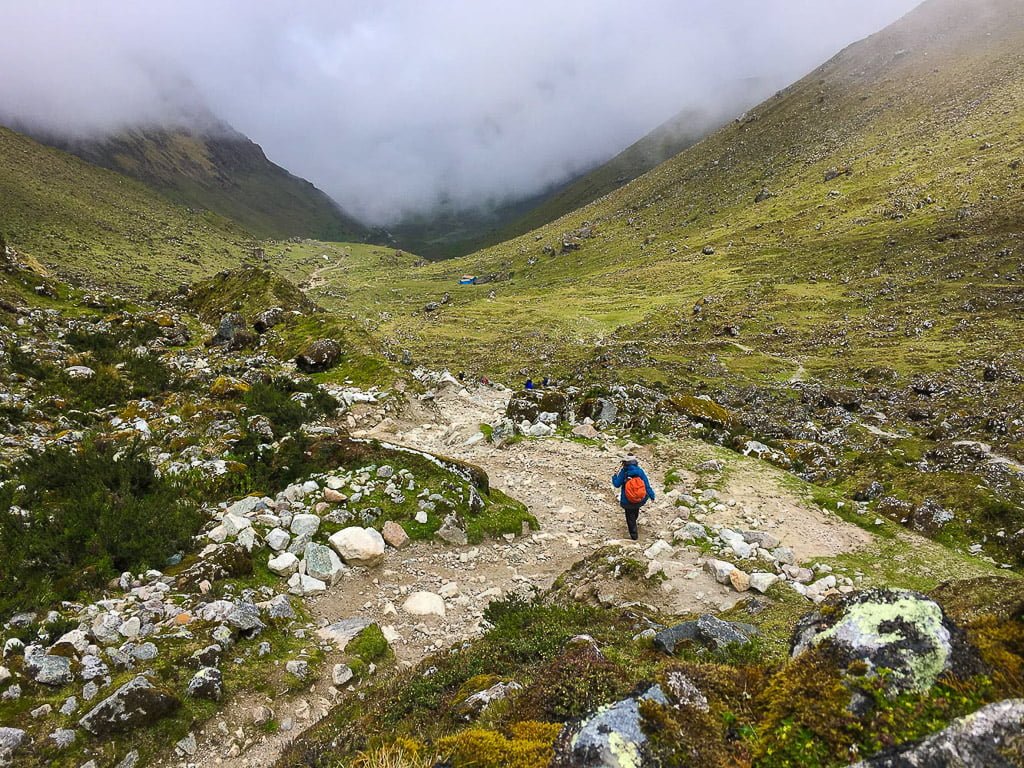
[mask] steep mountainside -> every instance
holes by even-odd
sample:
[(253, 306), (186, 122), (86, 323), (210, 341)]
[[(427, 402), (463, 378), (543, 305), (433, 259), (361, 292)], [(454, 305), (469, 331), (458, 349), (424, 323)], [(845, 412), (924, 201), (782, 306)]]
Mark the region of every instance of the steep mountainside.
[(174, 204), (141, 183), (114, 172), (98, 168), (64, 152), (44, 146), (19, 133), (0, 127), (0, 227), (14, 246), (62, 274), (118, 286), (167, 287), (237, 264), (253, 247), (252, 236), (238, 225), (212, 213), (196, 211)]
[[(413, 269), (378, 289), (351, 269), (336, 274), (335, 292), (376, 319), (387, 308), (385, 331), (417, 358), (494, 376), (550, 373), (595, 389), (625, 381), (642, 386), (642, 409), (653, 414), (666, 394), (710, 397), (725, 407), (717, 420), (720, 441), (763, 450), (803, 475), (834, 483), (844, 494), (878, 496), (878, 509), (960, 547), (976, 544), (1004, 562), (1023, 562), (1024, 512), (1024, 424), (1020, 420), (1024, 357), (1019, 329), (1024, 287), (1024, 6), (1008, 0), (929, 0), (894, 26), (846, 50), (809, 76), (711, 137), (608, 196), (535, 232), (464, 259)], [(482, 275), (487, 285), (458, 286), (460, 275)]]
[(723, 102), (716, 105), (714, 114), (691, 108), (682, 111), (604, 164), (547, 195), (524, 216), (503, 227), (491, 243), (509, 239), (533, 230), (574, 211), (610, 193), (688, 148), (757, 102), (760, 94), (765, 94), (766, 85), (760, 78), (747, 79)]
[(204, 208), (235, 221), (258, 237), (281, 239), (296, 236), (338, 241), (362, 239), (367, 231), (325, 194), (307, 181), (293, 175), (268, 159), (260, 146), (222, 122), (209, 121), (213, 127), (201, 129), (136, 129), (109, 138), (68, 142), (50, 139), (46, 140), (92, 163), (136, 178), (175, 201), (193, 208)]

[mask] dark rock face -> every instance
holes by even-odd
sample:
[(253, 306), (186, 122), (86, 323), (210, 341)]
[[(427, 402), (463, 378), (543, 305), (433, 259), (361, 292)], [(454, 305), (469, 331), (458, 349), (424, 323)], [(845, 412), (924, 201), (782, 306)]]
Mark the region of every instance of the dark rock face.
[(1014, 699), (988, 705), (973, 714), (955, 721), (944, 730), (912, 745), (884, 752), (868, 760), (857, 763), (850, 768), (966, 768), (975, 766), (989, 768), (1024, 768), (1024, 699)]
[(330, 339), (321, 339), (314, 342), (307, 347), (305, 351), (296, 357), (295, 362), (299, 369), (306, 373), (313, 373), (325, 371), (333, 367), (340, 360), (342, 353), (341, 345)]
[(219, 644), (212, 644), (200, 650), (193, 653), (191, 657), (196, 663), (202, 667), (214, 667), (219, 664), (223, 649)]
[(681, 643), (695, 642), (710, 648), (721, 649), (733, 644), (746, 645), (757, 632), (756, 627), (744, 623), (723, 621), (711, 615), (703, 615), (696, 620), (684, 622), (674, 627), (662, 630), (655, 635), (653, 642), (656, 648), (669, 655), (673, 655), (677, 646)]
[(567, 418), (569, 407), (568, 398), (562, 391), (550, 390), (541, 390), (523, 391), (513, 396), (510, 400), (505, 413), (509, 418), (518, 423), (524, 420), (535, 421), (541, 413), (553, 413), (558, 414), (560, 418)]
[(846, 666), (855, 661), (865, 662), (870, 674), (880, 669), (890, 670), (891, 693), (928, 690), (942, 673), (950, 671), (959, 677), (968, 677), (981, 671), (981, 664), (962, 630), (955, 626), (937, 603), (916, 592), (894, 589), (873, 589), (845, 596), (823, 610), (813, 612), (798, 622), (792, 640), (792, 653), (794, 657), (816, 646), (824, 646), (837, 655), (839, 663)]
[(212, 347), (224, 346), (230, 349), (238, 348), (242, 338), (248, 336), (247, 324), (243, 316), (238, 313), (228, 313), (221, 318), (217, 331), (212, 338), (207, 341), (206, 345)]
[(253, 326), (257, 333), (262, 334), (271, 328), (279, 324), (284, 320), (285, 312), (281, 307), (274, 307), (261, 312), (256, 316)]
[(211, 583), (230, 577), (248, 575), (253, 572), (253, 564), (252, 555), (239, 545), (231, 543), (221, 545), (213, 556), (204, 558), (180, 574), (176, 581), (176, 587), (180, 589), (197, 591), (200, 583), (205, 580)]
[(155, 687), (145, 676), (139, 675), (119, 688), (95, 707), (79, 720), (79, 725), (90, 733), (99, 736), (106, 736), (113, 733), (129, 731), (137, 727), (150, 724), (176, 710), (180, 705), (179, 700), (169, 693)]
[(555, 742), (555, 755), (551, 763), (551, 768), (632, 768), (648, 764), (647, 738), (641, 727), (640, 701), (648, 700), (669, 706), (669, 701), (660, 687), (655, 685), (639, 696), (630, 697), (602, 708), (579, 723), (567, 725)]
[(223, 694), (222, 674), (219, 669), (212, 667), (205, 667), (197, 672), (190, 681), (188, 685), (188, 694), (193, 698), (219, 701)]

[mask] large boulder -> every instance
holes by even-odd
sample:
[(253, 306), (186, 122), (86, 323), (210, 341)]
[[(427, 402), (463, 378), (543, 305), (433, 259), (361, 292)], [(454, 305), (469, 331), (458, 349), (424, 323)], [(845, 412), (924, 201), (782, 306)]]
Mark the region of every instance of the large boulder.
[(112, 694), (83, 716), (79, 721), (79, 725), (90, 733), (99, 736), (107, 736), (112, 733), (129, 731), (137, 727), (150, 724), (175, 711), (180, 705), (179, 700), (171, 694), (156, 687), (142, 674), (121, 686)]
[(945, 729), (921, 741), (882, 753), (867, 760), (855, 764), (852, 768), (970, 768), (976, 766), (988, 768), (1024, 768), (1024, 699), (1012, 699), (989, 705), (972, 714), (954, 721)]
[(889, 670), (890, 693), (928, 690), (942, 673), (950, 671), (963, 678), (981, 671), (980, 664), (963, 631), (956, 627), (936, 602), (916, 592), (897, 589), (872, 589), (844, 596), (799, 621), (793, 635), (791, 650), (794, 657), (816, 647), (826, 647), (844, 667), (856, 661), (866, 664), (869, 675), (880, 669)]
[(577, 724), (569, 724), (559, 736), (555, 744), (555, 754), (551, 764), (552, 768), (636, 768), (650, 764), (647, 752), (647, 738), (641, 727), (640, 701), (650, 700), (669, 706), (669, 701), (659, 686), (655, 685), (639, 696), (630, 697), (602, 708)]
[(346, 564), (373, 567), (383, 563), (385, 554), (385, 542), (380, 533), (373, 529), (363, 528), (355, 526), (343, 529), (330, 536), (328, 540), (330, 544)]
[(523, 391), (514, 395), (510, 400), (506, 409), (506, 416), (517, 423), (527, 420), (532, 422), (536, 420), (541, 413), (553, 413), (564, 419), (570, 417), (569, 401), (565, 394), (559, 390), (544, 389)]
[(321, 339), (311, 343), (306, 349), (295, 358), (296, 365), (302, 372), (309, 373), (323, 372), (335, 366), (342, 356), (342, 349), (339, 343), (331, 339)]
[(201, 582), (206, 581), (213, 583), (226, 578), (251, 575), (253, 571), (253, 562), (251, 553), (244, 548), (233, 543), (219, 545), (216, 549), (179, 574), (176, 580), (176, 587), (180, 590), (194, 592), (198, 591)]

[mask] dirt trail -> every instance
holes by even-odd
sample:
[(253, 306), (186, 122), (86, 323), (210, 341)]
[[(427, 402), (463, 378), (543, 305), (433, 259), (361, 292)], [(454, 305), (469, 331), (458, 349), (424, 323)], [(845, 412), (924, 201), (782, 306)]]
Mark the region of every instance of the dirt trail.
[[(648, 505), (640, 519), (640, 542), (630, 541), (610, 480), (621, 448), (554, 438), (524, 440), (500, 449), (478, 437), (480, 423), (494, 423), (504, 412), (510, 392), (487, 387), (442, 390), (432, 402), (414, 404), (399, 421), (388, 419), (364, 435), (473, 462), (486, 470), (493, 486), (526, 503), (540, 523), (540, 531), (473, 546), (453, 547), (436, 543), (416, 543), (401, 552), (390, 551), (384, 567), (371, 571), (358, 569), (324, 594), (308, 600), (312, 612), (323, 624), (358, 617), (379, 623), (391, 641), (400, 664), (413, 665), (428, 654), (479, 634), (483, 608), (491, 599), (521, 588), (548, 588), (560, 574), (598, 548), (617, 543), (637, 558), (660, 538), (668, 542), (688, 513), (662, 492), (665, 474), (672, 468), (683, 475), (683, 488), (692, 489), (697, 478), (683, 470), (676, 455), (635, 447), (658, 493), (658, 501)], [(737, 457), (720, 492), (723, 504), (703, 522), (749, 527), (752, 519), (792, 548), (802, 560), (858, 549), (871, 539), (867, 533), (804, 503), (779, 484), (777, 475), (756, 460)], [(190, 762), (198, 766), (263, 766), (272, 764), (290, 740), (325, 714), (336, 691), (331, 691), (331, 667), (341, 654), (332, 652), (323, 668), (324, 679), (312, 683), (307, 695), (273, 701), (252, 696), (237, 696), (200, 735), (200, 751)], [(601, 586), (601, 599), (620, 603), (640, 601), (669, 614), (728, 609), (742, 596), (717, 583), (702, 570), (703, 557), (696, 548), (680, 546), (659, 556), (668, 579), (653, 587), (622, 578)], [(446, 599), (446, 617), (426, 619), (405, 614), (401, 606), (408, 594), (421, 589), (437, 593), (450, 582), (457, 585), (457, 595)], [(273, 734), (255, 734), (251, 724), (253, 708), (264, 702), (273, 708), (279, 720), (292, 718), (292, 729)], [(255, 742), (238, 757), (225, 757), (224, 746), (241, 726)], [(713, 450), (695, 441), (688, 447), (692, 453)]]

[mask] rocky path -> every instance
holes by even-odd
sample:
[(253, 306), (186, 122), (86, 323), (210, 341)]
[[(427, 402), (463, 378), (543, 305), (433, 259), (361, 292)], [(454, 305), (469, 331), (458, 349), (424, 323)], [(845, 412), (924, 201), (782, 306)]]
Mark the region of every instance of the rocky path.
[[(378, 622), (391, 642), (399, 664), (412, 665), (428, 654), (481, 633), (482, 611), (489, 601), (515, 590), (549, 587), (559, 575), (598, 548), (619, 544), (632, 558), (649, 563), (652, 544), (667, 578), (649, 585), (644, 580), (614, 579), (593, 586), (590, 595), (609, 605), (640, 601), (668, 614), (729, 609), (741, 596), (704, 572), (701, 552), (695, 547), (671, 546), (672, 534), (689, 516), (673, 502), (680, 492), (662, 494), (664, 475), (672, 469), (682, 476), (685, 491), (693, 491), (698, 477), (687, 471), (677, 450), (651, 450), (634, 445), (660, 496), (640, 517), (640, 542), (630, 541), (610, 481), (622, 449), (609, 443), (567, 441), (559, 438), (528, 439), (500, 449), (480, 438), (479, 424), (495, 422), (503, 413), (509, 392), (482, 386), (472, 390), (444, 388), (432, 402), (414, 404), (399, 421), (386, 419), (364, 435), (473, 462), (488, 471), (492, 485), (527, 504), (540, 523), (541, 530), (473, 546), (454, 547), (437, 543), (416, 543), (401, 551), (390, 551), (383, 567), (372, 570), (357, 569), (324, 594), (307, 600), (320, 625), (355, 618)], [(778, 474), (755, 460), (738, 457), (715, 495), (720, 499), (701, 521), (769, 531), (804, 560), (854, 550), (871, 539), (864, 531), (805, 504), (779, 484)], [(291, 739), (322, 716), (340, 693), (330, 678), (337, 651), (329, 654), (322, 678), (301, 695), (273, 700), (254, 696), (238, 696), (199, 734), (199, 749), (188, 763), (198, 766), (270, 766)], [(443, 597), (444, 615), (412, 615), (403, 608), (410, 594), (423, 591)], [(252, 727), (254, 709), (269, 705), (287, 729), (264, 735)], [(691, 462), (712, 454), (712, 448), (693, 441), (684, 448)], [(224, 751), (226, 743), (242, 744), (252, 742), (247, 748)]]

